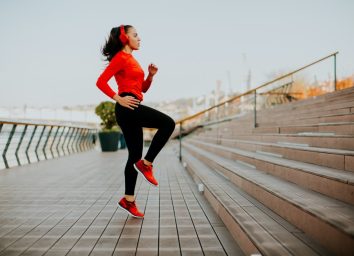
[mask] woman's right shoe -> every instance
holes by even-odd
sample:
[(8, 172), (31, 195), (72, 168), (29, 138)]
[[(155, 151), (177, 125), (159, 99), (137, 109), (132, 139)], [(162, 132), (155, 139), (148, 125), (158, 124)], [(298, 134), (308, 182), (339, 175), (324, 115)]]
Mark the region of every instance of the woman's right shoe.
[(142, 159), (140, 160), (134, 164), (134, 168), (140, 173), (143, 175), (144, 179), (154, 186), (156, 187), (158, 186), (158, 182), (157, 181), (153, 175), (153, 165), (145, 165), (143, 160)]
[(134, 217), (138, 218), (142, 218), (144, 217), (144, 213), (140, 212), (137, 207), (135, 201), (135, 200), (132, 202), (127, 201), (124, 196), (119, 202), (118, 205), (120, 208), (124, 210), (129, 214)]

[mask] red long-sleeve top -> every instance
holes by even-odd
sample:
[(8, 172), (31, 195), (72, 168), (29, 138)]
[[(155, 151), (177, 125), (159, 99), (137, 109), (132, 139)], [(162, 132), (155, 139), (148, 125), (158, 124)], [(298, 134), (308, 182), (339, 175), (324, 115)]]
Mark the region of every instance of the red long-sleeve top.
[(151, 80), (144, 80), (144, 72), (143, 70), (135, 58), (131, 54), (120, 51), (111, 59), (108, 65), (99, 77), (96, 83), (97, 87), (105, 94), (109, 97), (113, 99), (113, 97), (116, 93), (111, 88), (107, 82), (114, 76), (118, 86), (118, 96), (124, 92), (130, 92), (137, 96), (137, 98), (141, 101), (143, 100), (143, 96), (142, 92), (146, 92), (149, 88), (151, 84)]

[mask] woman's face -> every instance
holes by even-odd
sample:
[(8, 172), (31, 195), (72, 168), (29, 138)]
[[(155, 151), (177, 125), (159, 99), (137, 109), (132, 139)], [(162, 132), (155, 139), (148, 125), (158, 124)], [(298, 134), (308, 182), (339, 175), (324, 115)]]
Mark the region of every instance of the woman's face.
[(134, 27), (130, 27), (128, 30), (128, 32), (126, 33), (129, 39), (129, 43), (128, 43), (130, 47), (134, 50), (138, 50), (140, 46), (140, 42), (141, 40), (137, 33), (136, 29)]

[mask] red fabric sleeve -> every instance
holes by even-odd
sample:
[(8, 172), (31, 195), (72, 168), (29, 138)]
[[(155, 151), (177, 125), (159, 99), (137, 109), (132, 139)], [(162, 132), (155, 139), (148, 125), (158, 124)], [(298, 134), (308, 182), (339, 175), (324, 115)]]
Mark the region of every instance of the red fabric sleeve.
[(105, 69), (99, 77), (96, 83), (96, 86), (105, 94), (109, 97), (113, 99), (113, 97), (116, 93), (111, 88), (108, 83), (108, 82), (118, 71), (122, 69), (123, 65), (123, 59), (121, 58), (115, 58), (119, 56), (117, 56), (113, 57), (113, 58)]
[(142, 90), (144, 93), (147, 92), (147, 91), (149, 88), (152, 82), (152, 80), (149, 80), (147, 79), (143, 81), (142, 86)]

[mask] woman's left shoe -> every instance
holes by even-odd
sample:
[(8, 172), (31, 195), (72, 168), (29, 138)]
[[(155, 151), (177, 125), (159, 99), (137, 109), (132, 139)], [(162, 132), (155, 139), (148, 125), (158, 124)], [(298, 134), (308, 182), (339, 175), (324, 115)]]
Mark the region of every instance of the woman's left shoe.
[(144, 218), (144, 213), (140, 212), (137, 207), (136, 204), (135, 199), (133, 202), (127, 201), (125, 197), (124, 197), (118, 202), (118, 206), (122, 209), (126, 211), (127, 213), (136, 218)]
[(153, 166), (154, 165), (145, 165), (142, 159), (140, 160), (134, 164), (134, 168), (140, 173), (143, 175), (144, 179), (154, 186), (158, 187), (158, 183), (157, 181), (153, 175), (153, 170), (152, 172)]

